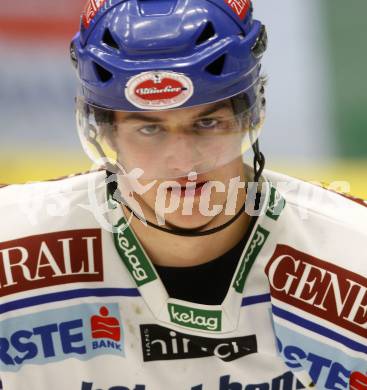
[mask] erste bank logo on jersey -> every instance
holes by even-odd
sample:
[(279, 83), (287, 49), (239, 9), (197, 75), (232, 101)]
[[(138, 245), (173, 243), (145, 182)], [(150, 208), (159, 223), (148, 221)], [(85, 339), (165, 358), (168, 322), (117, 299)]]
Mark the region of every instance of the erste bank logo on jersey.
[[(278, 349), (284, 360), (285, 364), (300, 377), (300, 372), (303, 378), (309, 377), (315, 385), (316, 389), (331, 389), (360, 390), (367, 389), (367, 377), (358, 371), (362, 367), (366, 367), (366, 361), (362, 358), (354, 358), (349, 355), (329, 346), (325, 343), (321, 343), (296, 333), (292, 337), (288, 332), (288, 341), (277, 339)], [(290, 339), (292, 343), (299, 343), (296, 345), (289, 343)], [(285, 332), (281, 332), (283, 337)]]
[(82, 230), (73, 230), (26, 237), (11, 241), (0, 243), (0, 297), (16, 293), (52, 286), (71, 283), (103, 281), (102, 239), (100, 229), (86, 229)]
[(1, 332), (0, 343), (0, 371), (18, 371), (23, 365), (30, 364), (42, 365), (65, 360), (71, 358), (82, 360), (88, 360), (96, 356), (105, 355), (111, 355), (124, 356), (124, 336), (118, 304), (113, 303), (107, 304), (83, 304), (60, 309), (56, 309), (5, 320), (0, 323)]
[(363, 374), (360, 372), (356, 371), (351, 374), (349, 382), (350, 390), (367, 390), (367, 376)]

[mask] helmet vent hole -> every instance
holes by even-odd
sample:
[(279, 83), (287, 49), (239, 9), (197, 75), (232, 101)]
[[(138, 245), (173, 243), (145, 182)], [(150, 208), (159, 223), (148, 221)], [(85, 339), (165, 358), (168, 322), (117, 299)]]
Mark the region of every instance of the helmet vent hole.
[(110, 80), (112, 78), (113, 74), (98, 64), (96, 63), (94, 63), (94, 65), (97, 75), (102, 82), (106, 82)]
[(119, 49), (119, 47), (117, 43), (113, 37), (109, 29), (107, 28), (104, 33), (103, 35), (102, 42), (110, 47), (114, 49)]
[(223, 72), (224, 67), (226, 58), (226, 55), (224, 54), (218, 58), (209, 65), (206, 67), (206, 71), (213, 75), (218, 76), (222, 74)]
[(211, 22), (207, 22), (202, 32), (198, 38), (196, 42), (196, 45), (199, 45), (204, 43), (214, 36), (215, 36), (216, 32), (212, 23)]

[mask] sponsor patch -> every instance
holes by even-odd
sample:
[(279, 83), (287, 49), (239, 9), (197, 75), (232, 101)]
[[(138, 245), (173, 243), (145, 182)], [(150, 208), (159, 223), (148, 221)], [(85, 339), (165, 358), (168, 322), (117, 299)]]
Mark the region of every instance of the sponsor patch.
[(220, 331), (222, 327), (222, 312), (219, 310), (206, 310), (189, 307), (176, 304), (168, 303), (168, 309), (171, 321), (174, 323), (190, 328), (212, 331)]
[[(273, 378), (268, 382), (259, 383), (255, 384), (241, 383), (229, 375), (223, 375), (218, 378), (218, 385), (214, 387), (209, 387), (203, 384), (187, 387), (187, 390), (260, 390), (283, 390), (306, 389), (295, 377), (291, 371), (288, 371), (283, 374)], [(127, 387), (121, 384), (106, 388), (106, 387), (101, 388), (100, 386), (96, 386), (93, 382), (84, 382), (83, 380), (81, 390), (148, 390), (148, 386), (140, 384), (132, 387)], [(162, 389), (173, 389), (173, 387), (167, 387), (167, 385), (162, 384)]]
[(85, 230), (74, 230), (38, 235), (0, 243), (0, 297), (20, 292), (69, 283), (103, 281), (102, 239), (100, 229), (87, 229)]
[(106, 2), (106, 0), (88, 0), (88, 1), (85, 7), (82, 17), (83, 24), (85, 28), (88, 28), (90, 24), (98, 12), (101, 8)]
[(271, 289), (271, 295), (278, 300), (298, 308), (357, 334), (363, 337), (367, 337), (367, 279), (357, 274), (307, 254), (285, 245), (278, 245), (265, 270), (269, 280)]
[(266, 215), (270, 218), (276, 221), (277, 221), (281, 213), (285, 206), (285, 200), (274, 187), (271, 187), (270, 194), (270, 196), (268, 208), (266, 212)]
[(121, 329), (120, 320), (116, 317), (111, 317), (109, 311), (109, 310), (106, 306), (102, 306), (100, 310), (98, 315), (91, 316), (91, 333), (93, 339), (109, 339), (118, 342), (121, 340)]
[(157, 275), (153, 267), (143, 251), (139, 243), (130, 229), (126, 229), (123, 231), (119, 230), (114, 236), (115, 244), (121, 258), (130, 273), (138, 286), (144, 285), (157, 279)]
[(240, 19), (240, 20), (244, 20), (245, 17), (250, 7), (251, 1), (249, 0), (225, 0), (225, 2), (231, 9)]
[(0, 371), (9, 371), (16, 372), (23, 366), (29, 364), (43, 365), (52, 362), (57, 362), (72, 358), (80, 360), (88, 360), (96, 356), (107, 355), (125, 356), (124, 349), (124, 334), (118, 304), (114, 303), (104, 304), (84, 304), (42, 312), (5, 320), (0, 323), (1, 332), (0, 343)]
[(259, 225), (248, 248), (242, 261), (234, 282), (233, 287), (238, 293), (242, 293), (244, 288), (247, 277), (251, 268), (262, 248), (267, 238), (270, 233)]
[(132, 77), (127, 84), (125, 90), (125, 95), (128, 101), (135, 106), (142, 109), (153, 110), (161, 110), (173, 108), (181, 106), (190, 99), (194, 91), (194, 87), (191, 79), (183, 74), (172, 72), (156, 71), (158, 72), (145, 72)]
[(295, 374), (305, 378), (308, 376), (316, 384), (315, 388), (320, 389), (349, 389), (349, 383), (353, 376), (352, 372), (357, 371), (366, 371), (367, 367), (364, 354), (357, 355), (349, 355), (346, 349), (338, 349), (318, 339), (311, 338), (280, 325), (275, 322), (275, 329), (277, 337), (278, 350), (287, 366), (295, 372)]
[(360, 372), (352, 372), (351, 376), (350, 377), (349, 386), (350, 390), (367, 390), (367, 376), (363, 374)]
[[(334, 389), (348, 389), (348, 378), (350, 374), (349, 370), (339, 363), (333, 360), (327, 359), (321, 355), (316, 354), (312, 352), (308, 353), (298, 346), (292, 345), (285, 345), (284, 347), (278, 338), (278, 343), (279, 349), (283, 356), (284, 356), (286, 365), (294, 370), (301, 376), (305, 377), (309, 376), (309, 381), (316, 384), (317, 388)], [(301, 370), (305, 368), (306, 366), (308, 370)]]
[(142, 343), (143, 359), (146, 362), (150, 361), (169, 360), (188, 359), (215, 356), (222, 360), (227, 362), (232, 361), (244, 356), (257, 352), (257, 344), (256, 335), (245, 336), (241, 337), (216, 339), (204, 337), (194, 336), (182, 333), (157, 325), (151, 324), (140, 325)]

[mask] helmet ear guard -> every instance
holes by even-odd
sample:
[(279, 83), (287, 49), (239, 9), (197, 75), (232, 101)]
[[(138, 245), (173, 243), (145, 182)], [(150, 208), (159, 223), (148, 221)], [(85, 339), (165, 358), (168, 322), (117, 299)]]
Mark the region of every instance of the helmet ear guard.
[(260, 33), (254, 45), (251, 49), (253, 54), (256, 58), (261, 58), (267, 49), (268, 43), (268, 38), (266, 29), (265, 25), (262, 25)]
[(70, 45), (69, 51), (70, 55), (70, 59), (73, 66), (76, 71), (78, 68), (78, 61), (77, 50), (75, 45), (75, 41), (73, 40)]

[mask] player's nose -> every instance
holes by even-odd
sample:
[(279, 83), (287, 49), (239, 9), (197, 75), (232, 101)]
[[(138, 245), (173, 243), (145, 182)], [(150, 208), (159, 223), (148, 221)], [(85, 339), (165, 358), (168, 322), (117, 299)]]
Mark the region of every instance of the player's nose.
[(176, 170), (182, 171), (184, 173), (189, 172), (194, 169), (195, 166), (203, 160), (203, 156), (198, 147), (198, 145), (195, 141), (195, 137), (185, 134), (175, 134), (170, 143), (170, 145), (168, 145), (166, 161), (167, 165)]

